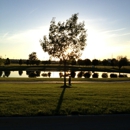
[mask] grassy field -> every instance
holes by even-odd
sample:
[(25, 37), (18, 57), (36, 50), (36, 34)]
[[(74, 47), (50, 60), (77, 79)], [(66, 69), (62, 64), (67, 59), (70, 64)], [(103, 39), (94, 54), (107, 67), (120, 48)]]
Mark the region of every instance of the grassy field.
[[(16, 65), (14, 64), (10, 64), (12, 65), (4, 66), (0, 66), (0, 71), (15, 71), (22, 70), (24, 71), (29, 70), (33, 70), (48, 71), (62, 71), (64, 70), (64, 66), (63, 65), (55, 64), (39, 65), (40, 66), (34, 65), (29, 66), (31, 65), (26, 66), (28, 65), (23, 65), (21, 66), (17, 64)], [(90, 71), (105, 72), (119, 72), (119, 71), (123, 73), (130, 73), (130, 66), (124, 66), (119, 70), (120, 69), (116, 66), (112, 67), (113, 66), (95, 66), (93, 69), (92, 66), (86, 66), (72, 65), (74, 66), (70, 65), (67, 65), (66, 68), (66, 70), (82, 71)]]
[[(0, 77), (0, 82), (38, 82), (51, 81), (49, 82), (54, 81), (62, 81), (65, 79), (61, 78), (12, 78), (10, 77), (6, 78)], [(71, 78), (72, 81), (90, 81), (95, 82), (93, 81), (98, 82), (115, 82), (126, 81), (130, 81), (130, 78)]]
[(112, 83), (99, 83), (73, 84), (71, 88), (61, 88), (62, 84), (47, 84), (37, 83), (39, 84), (31, 83), (0, 83), (0, 116), (33, 116), (54, 115), (68, 115), (83, 114), (87, 115), (92, 114), (130, 114), (130, 83), (128, 82), (116, 83), (110, 82)]

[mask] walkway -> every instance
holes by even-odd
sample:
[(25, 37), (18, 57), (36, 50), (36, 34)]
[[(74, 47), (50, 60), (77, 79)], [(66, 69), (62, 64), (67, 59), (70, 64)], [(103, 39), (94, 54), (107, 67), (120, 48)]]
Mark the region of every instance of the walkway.
[(89, 115), (87, 116), (60, 116), (34, 117), (1, 117), (0, 120), (0, 130), (129, 130), (130, 128), (130, 115)]

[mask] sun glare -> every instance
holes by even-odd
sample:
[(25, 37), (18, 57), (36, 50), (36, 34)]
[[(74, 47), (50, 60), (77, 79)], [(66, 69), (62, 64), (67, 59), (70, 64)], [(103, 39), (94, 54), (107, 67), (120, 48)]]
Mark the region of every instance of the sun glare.
[(107, 42), (105, 38), (104, 40), (104, 37), (100, 34), (97, 32), (93, 30), (89, 31), (88, 30), (87, 45), (84, 52), (83, 53), (82, 57), (83, 59), (88, 58), (93, 59), (98, 58), (96, 59), (100, 58), (99, 59), (103, 57), (104, 57), (105, 52), (106, 54), (107, 48)]

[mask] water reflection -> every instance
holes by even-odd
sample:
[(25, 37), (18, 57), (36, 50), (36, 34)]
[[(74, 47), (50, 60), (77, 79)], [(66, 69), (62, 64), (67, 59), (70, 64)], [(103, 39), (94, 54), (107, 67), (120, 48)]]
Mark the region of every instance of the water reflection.
[(26, 75), (28, 75), (28, 77), (39, 77), (41, 72), (42, 71), (26, 71)]
[(3, 77), (9, 77), (11, 72), (9, 71), (4, 71), (4, 73)]
[(45, 72), (41, 74), (43, 77), (49, 77), (50, 79), (51, 76), (51, 72), (47, 72), (49, 73)]
[(0, 73), (0, 78), (2, 76), (3, 72), (1, 70)]
[(23, 73), (23, 72), (24, 71), (20, 70), (18, 72), (21, 77)]
[[(50, 77), (51, 78), (63, 78), (64, 76), (64, 72), (54, 72), (54, 71), (52, 72), (48, 71), (50, 72), (44, 71), (0, 71), (0, 77), (15, 77), (19, 78), (22, 77), (29, 77), (44, 78)], [(110, 72), (112, 73), (102, 72), (96, 72), (92, 73), (91, 71), (84, 71), (86, 72), (80, 71), (70, 71), (72, 72), (67, 72), (66, 74), (67, 76), (71, 75), (72, 78), (110, 78), (125, 77), (130, 77), (130, 74), (124, 73), (123, 73), (119, 75), (119, 73), (114, 73)]]

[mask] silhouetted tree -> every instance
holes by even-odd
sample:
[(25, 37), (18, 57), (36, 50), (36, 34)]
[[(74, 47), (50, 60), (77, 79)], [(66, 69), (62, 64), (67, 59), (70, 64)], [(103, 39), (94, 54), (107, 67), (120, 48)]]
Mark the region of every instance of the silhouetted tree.
[(78, 65), (84, 65), (84, 61), (82, 59), (78, 59), (77, 63), (78, 61)]
[(22, 65), (23, 63), (22, 59), (19, 60), (19, 65)]
[(102, 62), (103, 66), (107, 66), (109, 64), (108, 61), (109, 60), (104, 59)]
[(37, 57), (36, 52), (31, 52), (33, 53), (29, 54), (29, 60), (30, 64), (34, 65), (33, 64), (39, 65), (40, 63)]
[(30, 64), (29, 60), (26, 60), (26, 64), (29, 65)]
[(54, 18), (53, 18), (50, 24), (49, 33), (49, 39), (45, 36), (44, 35), (43, 40), (40, 40), (40, 41), (43, 51), (48, 52), (48, 54), (52, 57), (54, 57), (62, 60), (64, 64), (64, 88), (66, 85), (66, 64), (67, 60), (73, 59), (71, 58), (77, 59), (81, 56), (82, 52), (84, 49), (86, 45), (86, 33), (85, 26), (84, 22), (80, 23), (77, 23), (78, 19), (78, 14), (74, 14), (70, 19), (66, 20), (66, 22), (60, 23), (62, 22), (58, 22), (57, 25)]
[(8, 57), (5, 61), (5, 65), (10, 65), (11, 62), (9, 58)]
[(91, 65), (91, 60), (89, 59), (85, 59), (84, 61), (86, 66)]
[(128, 61), (127, 57), (118, 56), (117, 58), (118, 62), (118, 66), (120, 70), (122, 67), (123, 66), (127, 66), (129, 62)]
[(95, 59), (92, 60), (92, 65), (97, 66), (99, 64), (99, 60)]
[(76, 65), (76, 60), (74, 59), (71, 60), (71, 65)]
[(0, 56), (0, 66), (4, 63), (4, 59)]
[(111, 60), (111, 65), (114, 69), (114, 66), (117, 66), (118, 65), (118, 61), (114, 58), (112, 59)]
[(60, 59), (59, 62), (60, 65), (64, 64), (63, 63), (62, 59)]
[(40, 65), (40, 60), (36, 60), (35, 63), (36, 65)]

